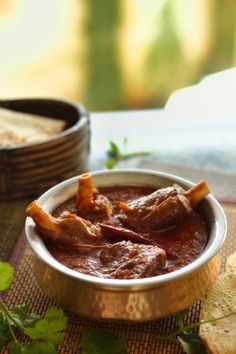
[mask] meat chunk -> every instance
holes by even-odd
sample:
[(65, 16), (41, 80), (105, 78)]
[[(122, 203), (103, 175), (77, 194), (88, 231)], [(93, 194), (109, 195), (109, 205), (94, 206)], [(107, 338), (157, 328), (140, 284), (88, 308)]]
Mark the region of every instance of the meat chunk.
[(108, 269), (109, 273), (109, 277), (113, 278), (122, 279), (128, 279), (143, 278), (158, 275), (160, 271), (164, 269), (166, 265), (166, 252), (160, 248), (156, 246), (147, 245), (139, 244), (134, 244), (129, 241), (124, 241), (108, 246), (101, 251), (100, 256), (100, 260), (103, 266)]
[(108, 198), (103, 195), (99, 193), (97, 189), (93, 187), (92, 181), (92, 177), (90, 173), (83, 173), (79, 178), (78, 183), (78, 187), (76, 199), (76, 207), (79, 213), (82, 217), (87, 216), (88, 213), (97, 214), (102, 214), (109, 218), (111, 217), (112, 211), (112, 206)]
[(58, 218), (56, 218), (43, 209), (37, 201), (33, 201), (28, 207), (26, 211), (27, 215), (28, 216), (32, 217), (40, 233), (44, 238), (63, 244), (71, 246), (71, 247), (76, 246), (77, 243), (94, 244), (101, 243), (103, 237), (100, 228), (95, 226), (91, 222), (80, 217), (67, 211), (63, 212)]
[(159, 189), (154, 192), (148, 196), (142, 197), (127, 204), (121, 203), (120, 204), (121, 209), (124, 211), (125, 215), (124, 222), (135, 230), (140, 231), (144, 230), (148, 232), (154, 229), (163, 228), (168, 227), (174, 225), (183, 213), (191, 213), (191, 207), (188, 201), (183, 196), (184, 191), (183, 188), (176, 184), (170, 187)]
[(191, 213), (196, 205), (209, 193), (209, 189), (207, 185), (204, 181), (202, 181), (192, 188), (185, 192), (183, 188), (176, 184), (170, 187), (160, 189), (147, 196), (138, 199), (126, 204), (127, 203), (120, 202), (120, 207), (123, 211), (125, 215), (123, 222), (137, 231), (142, 231), (149, 232), (155, 230), (159, 230), (170, 227), (175, 225), (185, 217)]
[(175, 196), (181, 193), (185, 193), (182, 187), (176, 184), (173, 184), (175, 185), (169, 187), (158, 189), (152, 193), (146, 196), (136, 199), (131, 202), (127, 204), (122, 202), (121, 201), (120, 206), (125, 212), (130, 213), (134, 213), (139, 215), (139, 217), (142, 217), (152, 211), (154, 206), (161, 204), (166, 199), (171, 196)]
[(179, 222), (185, 217), (192, 212), (192, 208), (187, 198), (182, 194), (177, 194), (168, 197), (162, 202), (154, 207), (148, 214), (144, 216), (141, 222), (142, 224), (142, 228), (147, 231), (157, 230), (163, 228), (168, 228), (175, 225)]

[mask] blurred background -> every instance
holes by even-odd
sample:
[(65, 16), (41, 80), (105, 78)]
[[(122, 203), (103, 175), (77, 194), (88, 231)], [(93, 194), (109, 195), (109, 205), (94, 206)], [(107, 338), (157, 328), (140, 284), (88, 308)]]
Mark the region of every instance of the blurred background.
[(41, 96), (58, 97), (81, 102), (91, 111), (163, 107), (171, 93), (178, 88), (194, 84), (207, 75), (234, 66), (236, 62), (236, 0), (206, 0), (86, 0), (0, 0), (0, 41), (1, 45), (0, 68), (0, 98)]

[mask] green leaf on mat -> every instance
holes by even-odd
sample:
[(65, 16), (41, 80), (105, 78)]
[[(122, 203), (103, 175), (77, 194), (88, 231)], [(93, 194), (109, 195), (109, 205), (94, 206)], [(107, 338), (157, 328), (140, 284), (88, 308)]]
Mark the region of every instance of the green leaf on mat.
[(4, 262), (0, 262), (0, 291), (4, 291), (8, 289), (10, 286), (12, 282), (14, 275), (14, 268), (8, 263)]
[(57, 345), (63, 340), (65, 334), (65, 330), (67, 325), (68, 319), (64, 314), (63, 310), (55, 307), (50, 307), (46, 312), (43, 319), (38, 320), (34, 327), (28, 328), (25, 329), (25, 333), (33, 340), (40, 340)]
[(178, 313), (177, 312), (176, 319), (176, 324), (179, 330), (182, 330), (184, 326), (184, 319), (187, 314), (189, 310), (190, 309), (187, 309), (182, 311)]
[(182, 337), (179, 337), (178, 335), (178, 340), (181, 346), (185, 353), (190, 354), (207, 354), (207, 352), (204, 345), (201, 340), (201, 339), (198, 334), (188, 333), (187, 334), (183, 334)]
[[(11, 310), (9, 310), (9, 312), (11, 316), (17, 322), (19, 321), (23, 327), (31, 327), (42, 317), (33, 313), (29, 313), (29, 310), (27, 305), (25, 304), (20, 304)], [(11, 324), (14, 325), (14, 323)]]
[(22, 351), (22, 347), (20, 343), (16, 342), (13, 341), (13, 343), (12, 341), (9, 347), (9, 354), (19, 354), (23, 353)]
[(42, 343), (22, 344), (14, 342), (12, 342), (9, 348), (9, 353), (12, 354), (58, 354), (58, 353), (53, 344), (47, 343)]
[(3, 319), (2, 315), (0, 313), (0, 349), (7, 343), (11, 336), (11, 333), (8, 324)]
[(127, 354), (127, 339), (123, 337), (117, 337), (110, 333), (104, 331), (92, 330), (87, 329), (83, 332), (81, 340), (81, 354)]

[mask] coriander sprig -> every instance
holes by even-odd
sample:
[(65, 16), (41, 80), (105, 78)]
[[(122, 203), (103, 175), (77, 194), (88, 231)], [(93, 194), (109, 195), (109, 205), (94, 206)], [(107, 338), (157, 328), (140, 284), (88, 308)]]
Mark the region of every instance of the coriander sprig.
[(107, 151), (107, 155), (106, 166), (108, 169), (112, 169), (116, 166), (118, 162), (122, 160), (126, 160), (135, 157), (146, 157), (152, 155), (152, 152), (145, 151), (141, 151), (127, 152), (127, 147), (128, 139), (125, 137), (123, 140), (123, 148), (121, 149), (118, 145), (118, 144), (113, 141), (109, 141), (109, 150)]
[[(9, 344), (9, 354), (22, 354), (20, 353), (28, 354), (58, 354), (57, 348), (64, 338), (68, 319), (64, 314), (63, 310), (53, 306), (47, 309), (43, 317), (30, 313), (26, 304), (18, 305), (12, 309), (8, 309), (1, 297), (0, 300), (0, 350), (6, 345)], [(14, 270), (12, 266), (4, 262), (0, 262), (0, 291), (6, 291), (10, 286), (14, 277)], [(20, 331), (28, 337), (28, 341), (26, 344), (19, 342), (15, 333), (16, 330)]]
[(188, 310), (185, 310), (177, 314), (176, 319), (176, 325), (177, 329), (172, 333), (166, 336), (157, 336), (156, 339), (159, 340), (165, 340), (179, 342), (181, 346), (185, 353), (190, 354), (207, 354), (206, 349), (200, 337), (197, 333), (192, 332), (193, 329), (198, 328), (202, 325), (213, 322), (221, 320), (230, 316), (236, 315), (236, 310), (226, 315), (220, 317), (207, 320), (202, 320), (198, 322), (188, 325), (184, 324), (184, 319), (186, 315)]

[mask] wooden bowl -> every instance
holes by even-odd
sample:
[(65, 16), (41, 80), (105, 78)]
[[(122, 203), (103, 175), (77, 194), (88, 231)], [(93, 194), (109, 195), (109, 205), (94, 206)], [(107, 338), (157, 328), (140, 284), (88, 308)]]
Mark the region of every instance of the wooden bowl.
[(54, 118), (61, 119), (66, 122), (66, 129), (49, 140), (40, 143), (20, 145), (13, 147), (6, 147), (0, 148), (0, 200), (19, 198), (27, 196), (37, 196), (52, 186), (76, 174), (81, 173), (87, 170), (89, 150), (90, 133), (89, 116), (85, 109), (79, 105), (64, 101), (52, 99), (18, 99), (12, 100), (0, 101), (0, 107), (9, 109), (15, 111), (22, 112)]

